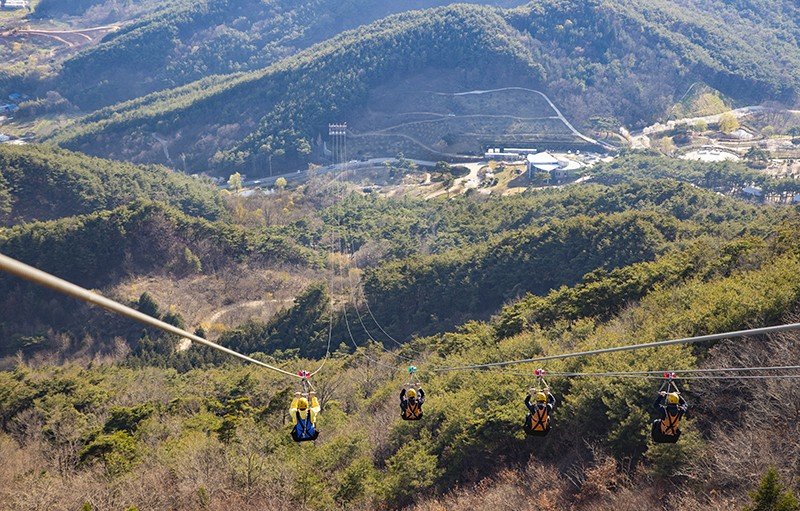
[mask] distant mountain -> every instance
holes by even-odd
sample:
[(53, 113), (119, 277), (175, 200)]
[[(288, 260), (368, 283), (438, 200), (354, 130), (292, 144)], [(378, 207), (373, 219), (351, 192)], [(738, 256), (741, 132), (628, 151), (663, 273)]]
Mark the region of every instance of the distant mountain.
[[(460, 89), (520, 85), (542, 89), (578, 124), (595, 115), (612, 116), (629, 125), (640, 125), (663, 114), (696, 82), (703, 82), (738, 102), (757, 102), (769, 99), (794, 102), (800, 85), (800, 55), (794, 18), (775, 22), (760, 3), (741, 13), (733, 6), (718, 7), (716, 2), (616, 1), (548, 0), (511, 10), (481, 6), (458, 5), (396, 15), (343, 34), (258, 71), (213, 77), (106, 108), (87, 116), (55, 136), (54, 141), (66, 147), (132, 161), (173, 163), (165, 155), (184, 158), (193, 166), (226, 173), (237, 168), (252, 174), (262, 173), (267, 159), (278, 169), (291, 169), (312, 160), (329, 122), (360, 118), (375, 88), (408, 80), (435, 82), (440, 79)], [(791, 16), (797, 9), (786, 2), (784, 10)]]
[[(193, 1), (179, 0), (108, 35), (101, 43), (66, 61), (60, 74), (58, 87), (70, 100), (84, 108), (94, 108), (140, 96), (147, 93), (184, 84), (212, 74), (224, 74), (262, 68), (341, 32), (395, 13), (447, 4), (448, 0), (415, 0), (399, 2), (384, 0), (315, 0), (300, 2), (289, 0), (207, 0)], [(100, 0), (82, 0), (69, 9), (46, 0), (43, 12), (67, 12), (75, 14)], [(522, 4), (524, 0), (479, 0), (466, 2), (510, 7)]]
[(496, 9), (472, 6), (459, 6), (401, 14), (341, 35), (260, 71), (223, 77), (214, 77), (97, 111), (60, 133), (54, 140), (68, 147), (138, 161), (162, 161), (165, 155), (153, 152), (153, 127), (166, 142), (170, 155), (185, 154), (189, 165), (209, 166), (210, 160), (227, 165), (249, 163), (258, 154), (275, 154), (275, 165), (295, 165), (306, 160), (311, 150), (311, 140), (327, 122), (362, 104), (371, 89), (378, 85), (423, 70), (469, 69), (481, 64), (472, 74), (471, 82), (483, 84), (516, 79), (522, 82), (542, 75), (542, 71), (515, 31)]

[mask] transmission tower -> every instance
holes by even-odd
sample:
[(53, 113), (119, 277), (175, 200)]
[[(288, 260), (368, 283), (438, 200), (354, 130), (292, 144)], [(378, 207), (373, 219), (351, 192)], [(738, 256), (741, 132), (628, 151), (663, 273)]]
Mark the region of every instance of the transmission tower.
[(338, 124), (329, 124), (329, 139), (331, 143), (332, 161), (333, 164), (337, 164), (344, 163), (346, 159), (346, 141), (347, 123), (340, 123)]

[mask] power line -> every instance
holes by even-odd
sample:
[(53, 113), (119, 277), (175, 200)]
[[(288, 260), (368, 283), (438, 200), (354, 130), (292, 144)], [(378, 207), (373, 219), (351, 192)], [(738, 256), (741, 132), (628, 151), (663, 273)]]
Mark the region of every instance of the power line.
[(771, 366), (749, 367), (713, 368), (702, 368), (666, 371), (628, 371), (588, 372), (552, 372), (548, 371), (547, 374), (551, 376), (581, 376), (585, 375), (602, 376), (613, 376), (622, 374), (629, 375), (658, 375), (668, 373), (673, 373), (681, 377), (682, 374), (696, 374), (715, 373), (738, 372), (765, 371), (777, 371), (800, 370), (800, 365), (791, 365), (787, 366)]
[(498, 367), (527, 363), (548, 361), (618, 352), (630, 351), (681, 344), (691, 344), (709, 341), (783, 332), (800, 329), (800, 323), (788, 324), (722, 333), (660, 341), (655, 342), (622, 346), (577, 352), (524, 359), (449, 367), (436, 367), (429, 369), (430, 371), (441, 372)]
[[(369, 338), (380, 346), (386, 352), (406, 362), (412, 362), (413, 359), (387, 349), (382, 343), (375, 338), (366, 326), (357, 304), (357, 299), (358, 293), (354, 293), (353, 296), (355, 298), (354, 303), (354, 308), (357, 314), (359, 322)], [(350, 284), (350, 289), (352, 293), (357, 286), (354, 286), (353, 281), (348, 272), (348, 281)], [(352, 238), (348, 241), (346, 241), (351, 253), (353, 252)], [(359, 285), (357, 289), (361, 289)]]
[[(739, 379), (791, 379), (800, 378), (800, 374), (729, 374), (735, 371), (747, 372), (752, 371), (783, 370), (800, 370), (800, 366), (781, 366), (779, 367), (745, 368), (729, 368), (688, 370), (684, 371), (686, 375), (679, 371), (673, 372), (675, 380), (693, 380), (716, 379), (723, 380), (728, 379), (732, 380)], [(569, 373), (549, 372), (545, 375), (549, 378), (590, 378), (594, 377), (613, 378), (632, 378), (658, 380), (666, 379), (662, 372), (652, 371), (621, 371), (617, 372), (577, 372)], [(530, 373), (511, 371), (500, 369), (498, 373), (518, 376), (535, 377), (535, 375)]]
[(160, 320), (62, 279), (23, 263), (0, 253), (0, 269), (15, 276), (64, 294), (103, 308), (117, 314), (157, 328), (163, 331), (177, 335), (246, 361), (288, 376), (301, 377), (296, 374), (252, 358), (203, 338), (170, 324)]

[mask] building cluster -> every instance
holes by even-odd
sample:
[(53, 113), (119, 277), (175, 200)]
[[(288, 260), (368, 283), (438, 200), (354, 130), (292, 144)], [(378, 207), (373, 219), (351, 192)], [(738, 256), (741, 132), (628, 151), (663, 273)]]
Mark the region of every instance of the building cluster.
[[(0, 121), (2, 121), (6, 118), (11, 118), (15, 112), (19, 109), (19, 103), (20, 103), (29, 99), (27, 95), (20, 93), (12, 93), (7, 97), (8, 102), (0, 103)], [(6, 133), (0, 132), (0, 144), (17, 144), (24, 143), (24, 138), (29, 136), (32, 134), (28, 133), (22, 139), (18, 137)]]
[(487, 160), (514, 161), (524, 161), (527, 165), (527, 172), (529, 180), (534, 180), (535, 176), (540, 173), (548, 173), (550, 182), (563, 182), (569, 180), (574, 177), (575, 173), (582, 165), (578, 162), (565, 158), (555, 156), (546, 151), (538, 151), (533, 148), (512, 148), (500, 147), (498, 148), (489, 148), (484, 155)]
[(5, 10), (9, 10), (26, 9), (30, 11), (30, 0), (0, 0), (0, 9)]
[(19, 109), (18, 104), (30, 98), (26, 95), (21, 93), (16, 92), (8, 95), (8, 102), (4, 103), (0, 103), (0, 114), (12, 114)]

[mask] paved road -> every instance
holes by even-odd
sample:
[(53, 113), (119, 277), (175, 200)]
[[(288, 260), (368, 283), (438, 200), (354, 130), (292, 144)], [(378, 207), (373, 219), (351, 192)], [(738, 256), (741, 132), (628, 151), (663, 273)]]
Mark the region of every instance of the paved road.
[[(386, 162), (398, 162), (397, 158), (375, 158), (364, 161), (350, 162), (342, 164), (331, 165), (314, 169), (314, 174), (325, 174), (333, 171), (362, 169), (384, 164)], [(270, 186), (274, 186), (276, 180), (282, 177), (289, 181), (300, 181), (309, 178), (309, 170), (303, 169), (282, 174), (251, 180), (244, 181), (243, 186), (247, 187), (260, 186), (258, 187)], [(411, 159), (406, 159), (406, 161), (411, 162), (419, 166), (428, 167), (436, 166), (436, 162), (423, 160)]]
[(562, 122), (574, 135), (583, 140), (590, 143), (601, 146), (607, 149), (616, 150), (613, 146), (600, 141), (596, 140), (584, 135), (580, 132), (571, 124), (557, 107), (545, 93), (538, 90), (521, 87), (504, 87), (504, 88), (481, 90), (477, 90), (455, 93), (434, 93), (441, 95), (459, 96), (488, 94), (498, 92), (514, 90), (530, 92), (540, 95), (549, 105), (553, 109), (557, 116)]
[[(640, 132), (630, 133), (623, 127), (620, 132), (630, 141), (632, 148), (646, 148), (650, 147), (650, 136), (669, 131), (674, 129), (678, 126), (683, 124), (691, 126), (703, 122), (707, 124), (714, 124), (720, 122), (722, 115), (731, 114), (738, 119), (756, 113), (763, 112), (769, 110), (768, 108), (760, 105), (752, 105), (735, 109), (719, 114), (696, 117), (692, 117), (670, 120), (665, 123), (656, 123), (650, 126), (643, 128)], [(790, 113), (798, 113), (797, 111), (789, 110), (785, 110)]]

